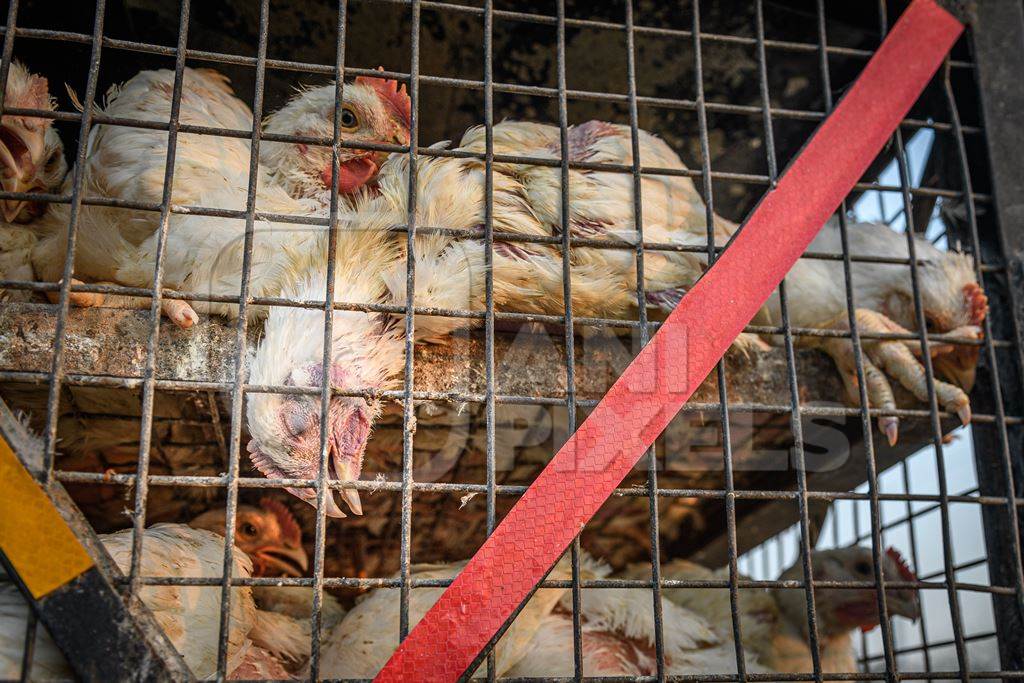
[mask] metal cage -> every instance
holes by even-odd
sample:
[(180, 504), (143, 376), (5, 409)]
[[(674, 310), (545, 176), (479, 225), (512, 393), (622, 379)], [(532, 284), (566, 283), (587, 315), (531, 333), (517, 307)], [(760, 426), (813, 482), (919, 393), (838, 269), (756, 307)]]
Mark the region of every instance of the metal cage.
[[(638, 277), (636, 319), (603, 319), (496, 310), (492, 272), (487, 271), (484, 311), (415, 308), (416, 262), (406, 257), (407, 298), (403, 306), (347, 302), (332, 282), (339, 197), (333, 187), (329, 213), (319, 218), (262, 215), (255, 206), (260, 142), (346, 147), (337, 115), (333, 139), (268, 134), (258, 123), (301, 77), (334, 79), (339, 102), (348, 78), (381, 75), (406, 83), (412, 104), (410, 144), (365, 145), (375, 151), (406, 155), (413, 170), (421, 157), (467, 155), (428, 144), (478, 122), (486, 129), (487, 220), (474, 232), (415, 224), (416, 183), (410, 182), (408, 224), (393, 227), (412, 251), (414, 237), (434, 231), (482, 241), (491, 267), (495, 240), (553, 245), (561, 249), (565, 300), (571, 299), (570, 257), (574, 246), (633, 251), (641, 274), (645, 252), (685, 248), (642, 241), (641, 177), (675, 172), (640, 165), (606, 168), (632, 176), (638, 244), (572, 237), (568, 228), (569, 169), (601, 166), (569, 159), (567, 129), (581, 114), (629, 124), (635, 151), (640, 126), (664, 135), (683, 157), (712, 217), (717, 210), (740, 222), (867, 62), (905, 2), (833, 3), (791, 0), (685, 3), (533, 1), (520, 3), (366, 0), (272, 6), (270, 0), (175, 5), (139, 0), (101, 0), (59, 13), (34, 0), (8, 0), (0, 61), (0, 86), (16, 57), (82, 94), (79, 110), (61, 95), (56, 111), (14, 109), (0, 102), (0, 114), (53, 118), (64, 138), (71, 174), (70, 193), (0, 196), (71, 205), (62, 282), (0, 281), (2, 289), (36, 292), (32, 304), (0, 304), (0, 329), (10, 348), (0, 354), (0, 395), (44, 437), (38, 462), (17, 451), (83, 539), (123, 524), (123, 510), (134, 531), (132, 562), (125, 576), (101, 561), (103, 575), (130, 606), (144, 585), (207, 585), (222, 587), (218, 678), (227, 677), (228, 618), (234, 585), (293, 585), (313, 588), (309, 677), (319, 677), (322, 593), (400, 590), (402, 638), (409, 629), (409, 590), (432, 582), (412, 579), (413, 563), (470, 557), (544, 462), (505, 467), (506, 451), (552, 454), (607, 387), (589, 365), (599, 356), (618, 368), (645, 344), (659, 323), (648, 317), (643, 279)], [(929, 386), (929, 402), (889, 412), (907, 425), (898, 448), (880, 443), (872, 421), (883, 412), (827, 402), (838, 384), (819, 384), (828, 363), (798, 347), (800, 339), (836, 332), (790, 326), (783, 289), (782, 324), (747, 328), (783, 341), (757, 374), (750, 359), (728, 357), (682, 414), (676, 435), (700, 426), (711, 431), (712, 478), (680, 478), (670, 461), (671, 444), (658, 445), (612, 500), (617, 507), (571, 546), (573, 605), (584, 587), (645, 587), (654, 593), (656, 680), (666, 678), (660, 599), (663, 586), (728, 590), (734, 607), (733, 638), (742, 643), (735, 610), (740, 588), (781, 587), (806, 591), (809, 623), (815, 622), (814, 582), (776, 580), (781, 567), (798, 560), (809, 578), (811, 549), (852, 542), (871, 545), (877, 567), (888, 539), (901, 538), (918, 576), (927, 616), (910, 633), (887, 622), (861, 641), (859, 673), (749, 674), (737, 646), (737, 673), (681, 677), (724, 681), (1020, 678), (1024, 673), (1024, 611), (1020, 508), (1024, 485), (1021, 225), (1014, 197), (1024, 189), (1015, 156), (1024, 146), (1024, 12), (1018, 2), (980, 0), (957, 8), (969, 29), (876, 163), (837, 213), (845, 240), (846, 222), (865, 216), (929, 237), (972, 254), (989, 301), (968, 436), (952, 447), (946, 437), (956, 423), (937, 403), (928, 345), (950, 340), (917, 332)], [(328, 481), (326, 431), (322, 431), (319, 478), (271, 480), (245, 469), (245, 397), (268, 392), (317, 395), (324, 425), (333, 391), (326, 376), (319, 390), (248, 384), (245, 358), (258, 333), (245, 314), (254, 305), (366, 311), (403, 317), (405, 364), (401, 390), (350, 393), (390, 403), (390, 428), (381, 428), (380, 478), (353, 482)], [(154, 282), (163, 279), (162, 253), (173, 214), (205, 215), (239, 222), (246, 258), (238, 297), (104, 284), (70, 284), (80, 207), (91, 205), (158, 213), (161, 237)], [(141, 575), (141, 533), (154, 519), (151, 501), (161, 496), (159, 521), (183, 521), (202, 504), (226, 508), (225, 567), (233, 567), (235, 511), (245, 497), (287, 487), (315, 490), (317, 510), (295, 503), (313, 560), (311, 577), (179, 579)], [(162, 203), (93, 197), (81, 179), (89, 132), (101, 124), (167, 131), (168, 154)], [(331, 233), (328, 285), (321, 301), (253, 297), (249, 281), (254, 230), (265, 218)], [(175, 144), (180, 134), (244, 138), (251, 148), (248, 199), (243, 210), (175, 205), (171, 200)], [(561, 168), (562, 231), (553, 236), (525, 238), (493, 227), (492, 165), (503, 161)], [(181, 74), (192, 64), (226, 70), (250, 100), (254, 125), (245, 131), (180, 124)], [(99, 108), (103, 87), (160, 64), (174, 67), (175, 86), (170, 121), (122, 120)], [(238, 321), (204, 320), (198, 369), (181, 370), (179, 334), (160, 321), (164, 299), (237, 302)], [(560, 160), (494, 154), (493, 125), (506, 115), (556, 122), (561, 130)], [(172, 678), (183, 673), (137, 605), (129, 610), (145, 637), (99, 678), (137, 673)], [(582, 548), (618, 546), (633, 542), (623, 559), (653, 562), (648, 581), (581, 579)], [(369, 494), (380, 508), (379, 527), (346, 533), (323, 512), (328, 492), (348, 487)], [(148, 298), (148, 312), (120, 313), (109, 329), (69, 303), (72, 290)], [(454, 354), (414, 346), (413, 330), (419, 316), (463, 317), (477, 328), (459, 338)], [(848, 439), (849, 465), (831, 473), (807, 467), (821, 444), (807, 436), (825, 421)], [(659, 563), (672, 556), (729, 566), (728, 581), (665, 581)], [(520, 373), (503, 361), (522, 330), (543, 330), (547, 345), (522, 356), (540, 366)], [(415, 443), (443, 444), (455, 428), (467, 431), (437, 473), (416, 477), (424, 465)], [(746, 453), (767, 443), (784, 453), (780, 472), (750, 474)], [(37, 620), (67, 619), (34, 600), (20, 677), (29, 680)], [(135, 437), (87, 456), (59, 454), (106, 430)], [(854, 309), (850, 253), (804, 256), (843, 262), (847, 307)], [(980, 556), (956, 553), (960, 529), (984, 536)], [(609, 517), (633, 512), (626, 533), (601, 546)], [(549, 431), (526, 446), (505, 441), (543, 418)], [(888, 259), (910, 269), (917, 315), (925, 330), (915, 259)], [(13, 445), (23, 428), (5, 408), (0, 426)], [(68, 658), (96, 659), (50, 628)], [(573, 621), (575, 666), (582, 672), (581, 622), (576, 609)], [(863, 385), (862, 335), (851, 315), (851, 337)], [(922, 467), (936, 473), (927, 493), (914, 490)], [(472, 529), (447, 545), (435, 541), (459, 524)], [(430, 416), (459, 414), (471, 416), (431, 429)], [(971, 631), (967, 611), (984, 615), (990, 627)], [(190, 470), (179, 461), (182, 449), (202, 456)], [(84, 354), (80, 341), (92, 333), (101, 349)], [(974, 475), (970, 486), (947, 480), (950, 471)], [(580, 351), (596, 330), (598, 355)], [(294, 18), (332, 19), (315, 30)], [(721, 253), (708, 229), (707, 259)], [(375, 71), (380, 54), (399, 70)], [(330, 341), (335, 321), (327, 314), (323, 340)], [(99, 607), (89, 621), (113, 618)]]

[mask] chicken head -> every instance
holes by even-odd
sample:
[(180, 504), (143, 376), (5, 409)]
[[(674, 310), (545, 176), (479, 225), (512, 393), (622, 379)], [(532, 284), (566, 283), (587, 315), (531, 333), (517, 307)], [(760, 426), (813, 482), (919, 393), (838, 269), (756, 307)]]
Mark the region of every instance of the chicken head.
[[(919, 290), (928, 332), (935, 334), (945, 334), (966, 340), (980, 340), (982, 336), (981, 325), (988, 313), (988, 300), (975, 275), (973, 258), (967, 254), (927, 250), (918, 269)], [(944, 344), (932, 341), (930, 348), (935, 374), (969, 392), (973, 386), (980, 345)], [(895, 322), (911, 330), (917, 329), (913, 299), (913, 291), (908, 272), (884, 303), (882, 312)], [(920, 345), (912, 342), (910, 350), (920, 354)]]
[[(343, 88), (343, 104), (336, 110), (340, 118), (341, 141), (348, 143), (368, 142), (408, 145), (412, 105), (404, 85), (390, 79), (360, 76)], [(273, 176), (292, 196), (317, 200), (324, 205), (329, 204), (332, 173), (332, 149), (326, 146), (273, 142), (265, 142), (261, 151), (261, 160)], [(266, 119), (265, 128), (268, 133), (333, 139), (335, 110), (335, 87), (334, 83), (302, 90), (285, 106)], [(336, 182), (340, 195), (354, 195), (372, 183), (388, 153), (340, 146), (336, 151), (339, 167)]]
[[(273, 307), (268, 315), (263, 337), (249, 365), (249, 383), (284, 387), (280, 393), (250, 391), (246, 399), (247, 428), (251, 439), (248, 448), (252, 463), (265, 477), (316, 480), (320, 471), (323, 384), (338, 392), (330, 397), (326, 418), (327, 478), (332, 481), (354, 481), (360, 477), (364, 450), (380, 408), (378, 394), (393, 387), (397, 363), (399, 371), (404, 358), (402, 330), (374, 312), (336, 310), (333, 315), (329, 372), (324, 372), (324, 311), (297, 307)], [(338, 298), (354, 303), (380, 301), (386, 292), (381, 278), (374, 276), (396, 257), (385, 231), (352, 230), (339, 233), (335, 274)], [(283, 294), (290, 299), (307, 300), (322, 296), (326, 288), (326, 275), (321, 269)], [(340, 493), (354, 515), (363, 513), (356, 489), (346, 488)], [(331, 517), (345, 517), (332, 492), (328, 492), (325, 511)], [(288, 491), (316, 506), (315, 488), (293, 488)]]
[[(252, 559), (254, 576), (273, 576), (302, 577), (308, 569), (308, 557), (302, 545), (301, 530), (289, 509), (279, 501), (265, 496), (260, 502), (259, 506), (239, 505), (236, 511), (235, 534), (235, 545)], [(188, 524), (193, 528), (208, 530), (223, 536), (225, 531), (226, 511), (220, 507), (200, 514)]]
[[(271, 395), (265, 394), (250, 399), (249, 428), (254, 437), (248, 447), (250, 457), (255, 467), (268, 478), (293, 478), (316, 479), (319, 473), (321, 434), (321, 399), (319, 395), (299, 394)], [(379, 410), (377, 403), (360, 397), (334, 396), (330, 401), (327, 416), (328, 480), (353, 481), (359, 479), (365, 448), (372, 424)], [(322, 365), (315, 363), (292, 371), (284, 381), (287, 386), (319, 388), (323, 380)], [(347, 388), (360, 385), (349, 370), (336, 363), (332, 368), (330, 379), (332, 387)], [(361, 501), (355, 489), (341, 489), (341, 496), (353, 514), (362, 515)], [(289, 492), (316, 506), (316, 491), (311, 488), (287, 488)], [(333, 517), (346, 517), (345, 513), (335, 500), (332, 493), (326, 497), (326, 513)]]
[[(846, 633), (857, 628), (868, 632), (880, 624), (877, 589), (873, 587), (855, 588), (830, 588), (820, 587), (815, 589), (815, 601), (819, 634), (826, 638)], [(872, 551), (870, 547), (850, 546), (811, 553), (814, 581), (875, 582)], [(917, 588), (887, 588), (885, 592), (887, 609), (891, 616), (898, 615), (915, 621), (922, 615)], [(803, 591), (787, 589), (776, 589), (777, 600), (783, 615), (807, 634), (806, 599)], [(917, 577), (896, 549), (891, 547), (882, 555), (882, 573), (886, 582), (915, 582)], [(803, 578), (802, 564), (798, 562), (780, 576), (780, 580), (799, 580)]]
[[(0, 120), (0, 187), (7, 192), (27, 193), (45, 191), (57, 186), (67, 170), (62, 144), (50, 119), (5, 113)], [(21, 109), (54, 110), (55, 103), (49, 92), (47, 79), (31, 73), (19, 62), (11, 62), (4, 97), (4, 109)], [(0, 199), (0, 214), (6, 222), (28, 221), (42, 213), (42, 206), (25, 199)]]

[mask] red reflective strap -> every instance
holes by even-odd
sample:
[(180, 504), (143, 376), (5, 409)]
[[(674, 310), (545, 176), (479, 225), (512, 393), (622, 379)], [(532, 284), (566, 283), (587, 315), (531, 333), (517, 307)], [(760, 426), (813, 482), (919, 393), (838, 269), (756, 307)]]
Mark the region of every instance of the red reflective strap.
[(452, 681), (459, 677), (609, 496), (711, 370), (869, 166), (936, 71), (964, 27), (932, 0), (914, 0), (832, 114), (824, 121), (772, 191), (768, 192), (728, 249), (683, 300), (568, 442), (563, 446), (443, 595), (395, 652), (375, 680)]

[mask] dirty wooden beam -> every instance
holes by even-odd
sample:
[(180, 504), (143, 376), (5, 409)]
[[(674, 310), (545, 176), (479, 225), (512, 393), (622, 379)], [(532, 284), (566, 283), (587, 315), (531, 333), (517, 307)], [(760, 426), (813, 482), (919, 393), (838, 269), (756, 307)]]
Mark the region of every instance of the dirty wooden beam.
[[(563, 332), (531, 326), (497, 334), (495, 346), (495, 392), (516, 399), (497, 404), (495, 432), (500, 485), (529, 484), (566, 434)], [(416, 482), (483, 482), (485, 414), (482, 400), (486, 387), (481, 334), (471, 331), (455, 335), (449, 343), (417, 346), (415, 389), (438, 397), (417, 406)], [(783, 349), (727, 353), (726, 365), (737, 489), (791, 490), (796, 483), (790, 461), (789, 390)], [(805, 412), (839, 410), (840, 414), (805, 416), (811, 488), (849, 491), (865, 478), (859, 416), (841, 414), (843, 387), (830, 359), (817, 351), (798, 349), (796, 362)], [(138, 433), (138, 402), (135, 390), (71, 385), (77, 411), (61, 417), (63, 457), (57, 467), (67, 471), (134, 472)], [(710, 377), (658, 442), (661, 488), (723, 490), (717, 383)], [(136, 377), (141, 373), (148, 327), (146, 312), (104, 309), (74, 310), (67, 326), (66, 361), (67, 372)], [(156, 474), (218, 474), (220, 446), (210, 425), (209, 395), (206, 390), (190, 392), (159, 392), (156, 408)], [(205, 318), (191, 330), (162, 327), (157, 358), (158, 379), (221, 383), (230, 382), (232, 327), (219, 319)], [(481, 506), (464, 492), (420, 495), (416, 515), (415, 555), (425, 561), (466, 556), (482, 541)], [(395, 497), (384, 492), (364, 497), (364, 516), (345, 519), (336, 529), (338, 546), (329, 569), (335, 575), (383, 575), (394, 570), (390, 545)], [(663, 546), (672, 556), (695, 554), (714, 565), (724, 560), (720, 497), (668, 498), (661, 500)], [(55, 320), (46, 304), (0, 306), (0, 371), (47, 371)], [(614, 496), (584, 533), (584, 544), (614, 564), (644, 558), (648, 503), (636, 496)], [(633, 340), (587, 328), (577, 339), (577, 396), (584, 410), (602, 395), (635, 355)], [(363, 478), (395, 481), (401, 460), (400, 406), (389, 401), (368, 445)], [(796, 521), (796, 506), (790, 501), (748, 501), (740, 506), (740, 547), (747, 549)], [(928, 441), (927, 421), (904, 419), (897, 449), (878, 448), (880, 466), (891, 464)], [(187, 503), (187, 487), (151, 486), (151, 512), (162, 520), (180, 518)], [(0, 393), (29, 414), (39, 412), (38, 396), (45, 385), (5, 383)], [(120, 499), (113, 491), (100, 502), (83, 503), (95, 523), (117, 529)], [(622, 485), (644, 487), (645, 471), (635, 470)], [(498, 495), (499, 517), (516, 496)], [(919, 407), (897, 387), (899, 405)], [(300, 518), (310, 509), (301, 504), (295, 509)], [(366, 566), (369, 556), (380, 562), (379, 568)], [(364, 566), (348, 565), (362, 555)]]

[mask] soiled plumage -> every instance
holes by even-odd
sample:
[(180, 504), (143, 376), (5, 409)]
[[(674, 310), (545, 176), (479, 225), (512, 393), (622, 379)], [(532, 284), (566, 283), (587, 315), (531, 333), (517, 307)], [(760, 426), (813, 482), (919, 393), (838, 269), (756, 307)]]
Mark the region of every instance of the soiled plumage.
[[(645, 250), (644, 263), (646, 305), (668, 312), (706, 268), (706, 256), (701, 252), (670, 249), (674, 247), (703, 248), (707, 239), (705, 207), (680, 159), (660, 138), (641, 130), (639, 141), (642, 165), (669, 169), (680, 175), (642, 176), (643, 240), (670, 248)], [(495, 303), (498, 309), (559, 315), (564, 312), (562, 257), (559, 245), (506, 241), (499, 236), (494, 245)], [(498, 163), (494, 165), (494, 231), (541, 238), (558, 237), (562, 232), (560, 167)], [(451, 237), (423, 235), (417, 239), (416, 305), (480, 310), (483, 306), (484, 246), (480, 239), (462, 240)], [(627, 173), (570, 169), (568, 227), (572, 238), (636, 243), (638, 237), (633, 212), (633, 176)], [(573, 313), (577, 316), (624, 317), (636, 308), (636, 253), (632, 250), (573, 247), (570, 256)], [(481, 160), (420, 159), (419, 172), (438, 176), (432, 183), (451, 183), (448, 194), (426, 188), (425, 200), (417, 199), (417, 225), (475, 229), (483, 227), (485, 167)], [(629, 127), (596, 121), (569, 127), (569, 162), (632, 165), (633, 158)], [(556, 161), (561, 159), (558, 127), (535, 123), (503, 122), (494, 127), (495, 154), (523, 155)], [(394, 159), (379, 180), (380, 190), (397, 208), (405, 207), (406, 158)], [(417, 335), (423, 339), (433, 339), (466, 321), (419, 316)], [(483, 128), (468, 130), (458, 149), (481, 154), (485, 149)], [(393, 299), (404, 302), (404, 264), (399, 264), (387, 278)], [(724, 239), (735, 226), (718, 218), (713, 226), (718, 239)]]
[[(630, 676), (657, 674), (652, 593), (648, 589), (583, 589), (581, 599), (581, 645), (584, 676)], [(708, 663), (728, 655), (726, 646), (702, 615), (664, 600), (662, 606), (664, 652), (668, 673), (701, 672)], [(557, 611), (548, 615), (540, 624), (524, 655), (508, 673), (509, 677), (558, 677), (575, 675), (571, 602), (564, 598)]]
[[(265, 585), (253, 587), (253, 592), (257, 605), (262, 611), (280, 614), (295, 620), (308, 622), (312, 613), (313, 589), (308, 587), (300, 586), (278, 586)], [(324, 593), (322, 597), (321, 612), (322, 623), (324, 628), (330, 628), (344, 617), (346, 611), (332, 595)]]
[[(581, 592), (581, 642), (584, 676), (650, 676), (658, 674), (653, 614), (653, 592), (648, 589), (588, 588)], [(737, 653), (734, 641), (729, 591), (725, 588), (664, 589), (662, 599), (664, 664), (666, 675), (735, 674)], [(806, 606), (803, 590), (781, 589), (766, 590), (740, 589), (739, 598), (744, 663), (748, 673), (811, 673), (813, 668), (807, 633)], [(822, 671), (848, 673), (857, 671), (850, 633), (855, 627), (869, 630), (879, 623), (874, 589), (818, 589), (816, 599)], [(564, 598), (558, 608), (543, 618), (527, 650), (507, 675), (514, 677), (574, 676), (571, 602)], [(872, 581), (871, 549), (853, 547), (813, 553), (814, 579), (825, 581)], [(689, 562), (677, 560), (662, 565), (663, 579), (728, 580), (728, 570), (713, 571)], [(921, 609), (914, 589), (886, 589), (889, 614), (918, 618)], [(913, 574), (893, 549), (883, 555), (883, 573), (887, 580), (915, 580)], [(650, 565), (633, 565), (618, 577), (651, 580)], [(781, 580), (803, 579), (800, 563), (781, 574)]]
[[(220, 589), (216, 587), (145, 586), (140, 591), (140, 597), (195, 675), (201, 679), (216, 672), (220, 601)], [(147, 576), (194, 577), (215, 577), (221, 575), (223, 563), (223, 538), (211, 532), (174, 524), (158, 524), (145, 531), (141, 572)], [(22, 597), (13, 586), (7, 586), (0, 595), (6, 619), (0, 630), (3, 635), (3, 677), (18, 677), (27, 607)], [(229, 670), (233, 670), (243, 662), (251, 641), (246, 637), (256, 617), (255, 605), (248, 590), (240, 589), (232, 602), (229, 637)], [(68, 678), (71, 674), (61, 654), (43, 629), (37, 635), (35, 660), (40, 668), (34, 676), (43, 679), (53, 676)], [(105, 548), (123, 572), (129, 568), (131, 549), (131, 530), (101, 536)], [(251, 562), (243, 553), (236, 553), (234, 576), (250, 576)]]
[[(484, 163), (474, 158), (420, 158), (417, 173), (416, 237), (410, 257), (417, 263), (413, 301), (418, 307), (483, 311), (487, 257), (479, 234), (486, 212)], [(319, 311), (290, 307), (271, 314), (250, 368), (250, 383), (317, 387), (326, 375), (337, 390), (375, 392), (395, 388), (404, 366), (401, 319), (346, 310), (335, 314), (332, 368), (322, 368), (322, 337), (308, 332), (324, 327)], [(378, 168), (381, 154), (345, 155), (337, 182), (346, 193), (339, 217), (346, 231), (339, 240), (335, 298), (353, 303), (404, 305), (406, 301), (406, 240), (392, 230), (408, 221), (408, 157), (394, 154)], [(507, 233), (550, 239), (562, 231), (561, 168), (499, 162), (494, 168), (493, 224), (497, 234), (493, 249), (494, 300), (497, 309), (557, 315), (563, 313), (563, 260), (558, 244), (511, 242)], [(706, 268), (707, 211), (678, 156), (655, 136), (640, 132), (640, 164), (672, 170), (672, 174), (641, 178), (644, 240), (662, 245), (644, 254), (645, 306), (670, 311)], [(253, 463), (267, 476), (315, 479), (319, 468), (320, 408), (316, 396), (250, 395), (247, 415)], [(242, 221), (172, 213), (165, 267), (164, 284), (177, 289), (232, 295), (241, 289)], [(257, 221), (250, 295), (320, 300), (326, 292), (327, 257), (324, 231), (277, 222)], [(89, 279), (147, 287), (152, 281), (156, 213), (134, 212), (126, 222), (107, 207), (89, 207), (83, 212), (76, 273)], [(157, 202), (163, 177), (163, 134), (99, 125), (90, 141), (89, 184), (101, 195)], [(174, 202), (237, 209), (243, 207), (248, 176), (248, 141), (216, 137), (215, 162), (205, 135), (179, 137)], [(257, 210), (320, 217), (331, 178), (323, 149), (269, 142), (260, 157)], [(567, 225), (574, 238), (635, 243), (632, 174), (574, 168), (570, 173)], [(634, 250), (602, 249), (598, 245), (573, 247), (568, 261), (575, 316), (623, 318), (635, 310), (637, 265)], [(391, 81), (371, 79), (346, 87), (347, 134), (358, 138), (401, 142), (408, 119), (402, 90)], [(330, 478), (344, 481), (358, 479), (365, 445), (380, 407), (374, 399), (335, 396), (328, 417)], [(187, 71), (181, 114), (182, 122), (238, 128), (252, 117), (219, 76), (211, 72)], [(571, 162), (633, 164), (629, 128), (595, 120), (568, 130), (566, 155)], [(836, 263), (826, 261), (825, 284), (815, 266), (798, 266), (791, 277), (794, 305), (817, 324), (842, 327), (843, 308), (836, 309)], [(305, 90), (267, 122), (268, 132), (325, 136), (333, 129), (333, 86)], [(170, 102), (170, 72), (143, 72), (108, 100), (107, 114), (167, 118)], [(563, 154), (556, 126), (506, 121), (494, 127), (495, 152), (560, 160)], [(869, 359), (921, 395), (920, 367), (904, 344), (868, 344)], [(439, 341), (472, 319), (440, 315), (417, 315), (414, 341)], [(63, 232), (59, 229), (36, 249), (36, 268), (51, 268), (46, 279), (54, 279)], [(869, 366), (871, 404), (894, 407), (884, 375)], [(941, 404), (969, 418), (966, 394), (950, 385), (938, 386)], [(835, 358), (850, 388), (849, 342), (824, 340), (818, 343)], [(965, 301), (973, 326), (985, 304), (975, 282), (954, 298)], [(166, 299), (163, 310), (178, 324), (190, 325), (196, 314), (186, 302)], [(465, 134), (459, 150), (477, 153), (484, 151), (482, 128)], [(196, 303), (197, 310), (231, 315), (237, 311), (233, 303)], [(711, 230), (722, 244), (737, 226), (716, 217)], [(873, 308), (864, 317), (868, 327), (892, 329)], [(358, 494), (349, 488), (341, 494), (352, 512), (361, 513)], [(880, 427), (895, 441), (896, 420), (882, 417)], [(472, 232), (473, 238), (431, 230), (432, 226)], [(736, 341), (741, 348), (764, 343), (749, 334)], [(334, 517), (345, 514), (331, 494), (327, 512)], [(760, 317), (778, 318), (770, 302)], [(310, 488), (292, 491), (312, 502)], [(939, 287), (935, 298), (948, 301), (946, 289)]]
[[(806, 673), (814, 671), (808, 633), (805, 592), (799, 589), (739, 589), (740, 621), (745, 660), (749, 670), (785, 673)], [(851, 635), (854, 629), (870, 630), (879, 624), (876, 589), (830, 589), (817, 587), (815, 598), (821, 665), (824, 672), (854, 672), (858, 670)], [(735, 651), (729, 590), (722, 588), (665, 588), (662, 593), (665, 600), (702, 616), (713, 631), (719, 644), (687, 661), (673, 664), (672, 673), (735, 673)], [(871, 548), (852, 547), (812, 552), (813, 577), (817, 581), (874, 581)], [(728, 569), (711, 570), (687, 561), (675, 560), (662, 565), (662, 578), (677, 580), (728, 580)], [(916, 589), (886, 589), (888, 613), (914, 619), (920, 618), (920, 604)], [(892, 548), (882, 556), (883, 576), (890, 581), (912, 581), (917, 579), (896, 551)], [(650, 565), (633, 565), (623, 572), (623, 578), (650, 579)], [(805, 577), (799, 561), (780, 575), (780, 580), (801, 580)]]
[[(152, 286), (158, 238), (159, 212), (84, 205), (79, 216), (74, 272), (77, 279), (134, 286)], [(239, 294), (244, 220), (171, 213), (165, 252), (164, 287), (213, 294)], [(89, 195), (157, 204), (162, 200), (167, 148), (167, 132), (128, 127), (98, 125), (91, 131), (83, 186)], [(177, 138), (171, 199), (172, 203), (238, 211), (246, 208), (250, 148), (247, 139), (180, 133)], [(225, 78), (213, 71), (185, 69), (179, 119), (184, 124), (246, 130), (253, 126), (252, 113), (232, 92)], [(292, 254), (316, 243), (316, 233), (299, 227), (258, 220), (254, 237), (252, 292), (257, 295), (272, 295), (279, 291)], [(108, 93), (104, 110), (107, 115), (166, 122), (170, 115), (174, 73), (167, 71), (144, 71)], [(44, 280), (57, 281), (66, 246), (67, 204), (53, 209), (46, 220), (47, 235), (36, 248), (33, 265)], [(267, 182), (261, 168), (255, 205), (258, 210), (277, 213), (308, 214), (314, 210), (313, 202), (294, 199), (275, 184)], [(148, 300), (85, 294), (72, 299), (77, 305), (149, 306)], [(184, 301), (166, 300), (163, 311), (178, 325), (188, 327), (196, 320), (195, 312)], [(237, 305), (197, 302), (195, 310), (230, 315), (237, 311)], [(74, 174), (70, 174), (64, 189), (69, 190)]]
[[(929, 333), (945, 333), (968, 342), (976, 342), (983, 336), (980, 326), (987, 313), (987, 299), (976, 279), (972, 256), (939, 250), (923, 237), (915, 237), (921, 303)], [(859, 330), (863, 333), (907, 333), (918, 330), (910, 266), (854, 260), (851, 267)], [(789, 316), (792, 326), (848, 330), (849, 324), (842, 261), (801, 258), (786, 277)], [(924, 368), (919, 360), (921, 349), (919, 341), (862, 339), (869, 404), (874, 408), (896, 409), (889, 377), (903, 385), (922, 401), (929, 400)], [(939, 408), (958, 414), (965, 425), (969, 422), (971, 413), (967, 393), (972, 386), (980, 346), (961, 346), (932, 342), (930, 349), (937, 378), (935, 387)], [(852, 257), (910, 258), (906, 236), (884, 225), (863, 223), (848, 226), (849, 252)], [(844, 338), (801, 338), (798, 343), (821, 348), (832, 356), (846, 385), (848, 399), (853, 403), (860, 403), (852, 343)], [(843, 254), (839, 223), (834, 219), (825, 226), (809, 247), (811, 252)], [(763, 308), (761, 322), (781, 324), (781, 309), (777, 292)], [(898, 417), (879, 417), (879, 427), (893, 445), (898, 435)]]

